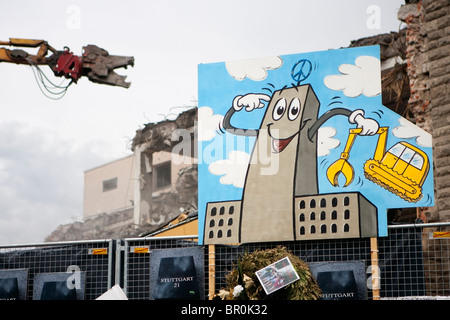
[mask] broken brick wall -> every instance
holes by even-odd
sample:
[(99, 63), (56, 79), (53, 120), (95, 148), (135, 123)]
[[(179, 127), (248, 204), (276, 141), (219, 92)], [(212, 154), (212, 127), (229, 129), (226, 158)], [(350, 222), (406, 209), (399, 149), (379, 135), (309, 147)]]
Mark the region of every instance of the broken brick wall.
[(450, 221), (450, 81), (450, 2), (446, 0), (407, 0), (398, 13), (398, 19), (406, 23), (406, 45), (407, 71), (410, 82), (410, 90), (409, 107), (413, 114), (417, 125), (432, 134), (433, 140), (433, 145), (435, 196), (435, 206), (431, 208), (424, 208), (427, 222), (442, 221)]
[[(424, 220), (428, 222), (445, 221), (450, 221), (450, 60), (450, 0), (409, 0), (401, 7), (398, 13), (398, 18), (406, 23), (407, 27), (406, 44), (407, 70), (410, 81), (410, 91), (409, 106), (414, 116), (416, 124), (432, 134), (433, 140), (433, 156), (435, 195), (435, 206), (431, 208), (421, 208)], [(447, 240), (434, 240), (428, 241), (424, 238), (424, 260), (426, 280), (427, 295), (442, 294), (442, 288), (448, 288), (449, 276), (448, 264), (450, 253), (448, 249)], [(438, 230), (432, 228), (422, 235), (427, 238), (429, 232)], [(450, 295), (449, 290), (443, 295)]]

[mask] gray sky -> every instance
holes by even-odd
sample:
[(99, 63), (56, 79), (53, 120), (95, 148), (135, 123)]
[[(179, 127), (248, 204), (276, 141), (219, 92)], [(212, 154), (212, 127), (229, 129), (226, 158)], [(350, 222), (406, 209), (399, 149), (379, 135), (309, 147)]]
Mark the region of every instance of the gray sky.
[[(55, 48), (61, 50), (66, 46), (80, 56), (83, 45), (94, 44), (105, 49), (112, 55), (135, 56), (135, 67), (117, 72), (126, 75), (133, 85), (128, 89), (95, 84), (83, 78), (69, 88), (67, 93), (61, 100), (55, 101), (46, 98), (39, 90), (30, 67), (0, 62), (0, 244), (40, 242), (59, 225), (71, 222), (83, 215), (83, 171), (132, 153), (129, 147), (136, 130), (146, 123), (159, 121), (183, 111), (183, 106), (192, 105), (197, 96), (197, 64), (205, 63), (348, 47), (350, 41), (364, 37), (399, 30), (400, 23), (397, 19), (397, 11), (404, 0), (226, 0), (171, 0), (131, 1), (103, 0), (26, 1), (0, 1), (0, 40), (6, 41), (10, 38), (45, 39)], [(53, 77), (48, 67), (42, 66), (43, 71), (57, 84), (62, 80)], [(26, 48), (31, 54), (36, 50)]]

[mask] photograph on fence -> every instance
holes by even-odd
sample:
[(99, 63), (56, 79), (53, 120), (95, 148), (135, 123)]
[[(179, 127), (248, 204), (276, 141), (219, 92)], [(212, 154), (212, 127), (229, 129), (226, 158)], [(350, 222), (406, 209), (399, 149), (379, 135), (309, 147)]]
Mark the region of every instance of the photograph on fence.
[(267, 295), (272, 293), (298, 280), (299, 277), (292, 264), (288, 257), (285, 257), (262, 269), (257, 271), (256, 274), (263, 288)]

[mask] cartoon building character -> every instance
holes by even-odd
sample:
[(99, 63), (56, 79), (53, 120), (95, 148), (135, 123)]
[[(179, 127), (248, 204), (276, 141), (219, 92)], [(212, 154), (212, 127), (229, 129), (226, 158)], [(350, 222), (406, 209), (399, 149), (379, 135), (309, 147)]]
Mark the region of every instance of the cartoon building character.
[[(332, 117), (339, 115), (346, 116), (351, 124), (356, 124), (361, 130), (359, 135), (371, 135), (377, 132), (379, 125), (374, 119), (365, 119), (363, 110), (352, 111), (344, 108), (331, 109), (318, 118), (320, 103), (311, 85), (305, 84), (275, 91), (271, 97), (263, 94), (250, 94), (235, 97), (232, 106), (224, 117), (223, 127), (229, 133), (257, 137), (248, 168), (242, 197), (240, 223), (240, 238), (242, 242), (263, 240), (268, 241), (292, 240), (292, 227), (294, 223), (293, 203), (295, 196), (318, 195), (317, 167), (317, 131), (322, 124)], [(244, 108), (247, 112), (257, 108), (265, 107), (263, 101), (268, 101), (268, 106), (259, 129), (242, 129), (234, 127), (231, 123), (233, 116)], [(276, 170), (267, 170), (269, 164), (275, 164)]]
[[(227, 139), (233, 135), (254, 137), (237, 141), (251, 141), (253, 148), (250, 155), (242, 150), (246, 147), (240, 144), (228, 154), (229, 159), (220, 159), (209, 164), (201, 164), (199, 202), (204, 225), (202, 239), (205, 244), (375, 237), (387, 234), (387, 220), (384, 214), (387, 208), (409, 206), (415, 203), (433, 205), (432, 180), (426, 178), (432, 170), (431, 148), (431, 140), (431, 135), (381, 105), (381, 89), (379, 47), (371, 46), (312, 53), (313, 62), (301, 55), (291, 55), (213, 64), (199, 68), (200, 74), (199, 91), (203, 93), (202, 105), (211, 110), (210, 115), (204, 117), (205, 128), (211, 131), (217, 128), (218, 119), (221, 134), (225, 130)], [(336, 153), (327, 152), (339, 146), (348, 129), (348, 137), (338, 159), (332, 160)], [(268, 82), (269, 87), (261, 88), (256, 81), (266, 80), (282, 84), (277, 88)], [(366, 143), (354, 145), (358, 150), (350, 151), (357, 137)], [(319, 98), (332, 100), (328, 106), (322, 107)], [(287, 69), (291, 66), (290, 76), (294, 84), (280, 87), (290, 81)], [(218, 179), (210, 175), (221, 175), (217, 190), (213, 187)], [(325, 128), (324, 124), (332, 118), (332, 128)], [(303, 82), (317, 69), (309, 84)], [(223, 110), (224, 96), (230, 107)], [(240, 163), (237, 155), (241, 155), (246, 160)], [(376, 135), (378, 140), (362, 137)], [(209, 133), (202, 142), (211, 140)], [(380, 122), (368, 117), (368, 112)], [(358, 108), (345, 107), (360, 104)], [(398, 139), (416, 139), (408, 142)], [(333, 108), (337, 103), (344, 107)]]

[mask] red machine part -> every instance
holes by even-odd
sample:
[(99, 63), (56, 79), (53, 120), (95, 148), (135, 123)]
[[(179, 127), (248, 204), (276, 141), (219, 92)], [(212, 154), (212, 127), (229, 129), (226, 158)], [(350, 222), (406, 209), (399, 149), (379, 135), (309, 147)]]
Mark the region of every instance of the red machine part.
[(81, 57), (75, 55), (67, 49), (58, 57), (56, 65), (53, 70), (57, 76), (63, 76), (68, 79), (73, 79), (75, 83), (82, 75), (82, 62)]

